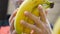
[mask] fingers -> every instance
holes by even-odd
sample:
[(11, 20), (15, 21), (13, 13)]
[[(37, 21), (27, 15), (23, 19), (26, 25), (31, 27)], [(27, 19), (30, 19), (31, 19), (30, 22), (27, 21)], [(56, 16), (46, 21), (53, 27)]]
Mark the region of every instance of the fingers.
[(25, 16), (26, 16), (35, 21), (39, 19), (34, 15), (27, 11), (24, 12)]
[(12, 33), (14, 29), (14, 20), (12, 20), (10, 24), (10, 32)]
[(46, 15), (44, 10), (42, 6), (40, 4), (38, 7), (40, 14), (40, 19), (44, 22), (46, 22)]
[(48, 13), (48, 12), (50, 9), (48, 7), (45, 11), (46, 17)]
[(15, 16), (17, 12), (18, 9), (16, 9), (11, 15), (9, 19), (9, 24)]
[(42, 21), (37, 17), (29, 12), (25, 11), (25, 13), (24, 14), (29, 18), (33, 20), (36, 26), (42, 29), (43, 27), (44, 26)]
[(48, 9), (46, 9), (45, 13), (47, 16), (48, 10)]
[(41, 33), (42, 32), (39, 28), (34, 25), (28, 23), (23, 20), (20, 21), (20, 22), (22, 25), (34, 30), (35, 31), (38, 33)]
[(26, 16), (32, 20), (38, 25), (40, 25), (39, 21), (40, 19), (34, 15), (27, 11), (24, 12), (25, 16)]
[[(34, 30), (34, 34), (36, 33), (39, 34), (44, 34), (47, 33), (45, 34), (52, 33), (48, 30), (51, 30), (49, 28), (45, 28), (41, 29), (37, 27), (34, 25), (28, 23), (23, 20), (21, 20), (20, 23), (21, 24), (24, 26), (27, 26), (25, 27), (32, 29), (30, 30)], [(46, 27), (46, 26), (45, 25), (45, 27)], [(32, 33), (31, 32), (31, 34), (32, 34)]]
[(12, 14), (9, 19), (10, 29), (11, 34), (12, 33), (14, 29), (14, 18), (16, 14), (18, 9), (16, 9)]

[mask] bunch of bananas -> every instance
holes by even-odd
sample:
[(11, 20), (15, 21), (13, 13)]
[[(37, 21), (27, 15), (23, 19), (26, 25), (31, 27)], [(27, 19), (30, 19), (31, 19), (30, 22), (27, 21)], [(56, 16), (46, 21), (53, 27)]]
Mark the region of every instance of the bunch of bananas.
[(37, 8), (40, 3), (45, 9), (53, 6), (49, 6), (53, 3), (51, 3), (47, 0), (24, 0), (24, 1), (20, 6), (18, 10), (16, 15), (15, 20), (14, 26), (17, 33), (20, 34), (24, 33), (29, 34), (30, 34), (31, 29), (30, 31), (30, 29), (25, 27), (21, 24), (20, 25), (20, 20), (24, 20), (31, 24), (34, 24), (34, 21), (30, 19), (24, 15), (24, 11), (28, 11), (35, 15), (35, 16), (39, 17), (39, 12), (38, 8)]

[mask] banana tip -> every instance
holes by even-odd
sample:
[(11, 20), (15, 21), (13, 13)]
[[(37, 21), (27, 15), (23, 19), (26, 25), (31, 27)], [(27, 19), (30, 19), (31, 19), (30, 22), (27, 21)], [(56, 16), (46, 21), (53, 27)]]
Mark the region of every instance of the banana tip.
[(54, 6), (54, 2), (50, 3), (50, 8), (53, 8)]

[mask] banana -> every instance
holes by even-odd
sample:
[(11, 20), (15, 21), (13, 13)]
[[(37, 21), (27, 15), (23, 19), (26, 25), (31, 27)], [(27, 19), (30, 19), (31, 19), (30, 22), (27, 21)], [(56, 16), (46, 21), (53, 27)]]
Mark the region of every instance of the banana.
[(54, 25), (53, 31), (52, 34), (60, 34), (60, 15), (59, 17)]
[(24, 20), (28, 22), (29, 23), (34, 25), (34, 21), (30, 19), (24, 15), (24, 11), (28, 11), (35, 15), (35, 16), (39, 17), (39, 12), (38, 8), (37, 8), (40, 3), (45, 9), (50, 7), (50, 2), (47, 0), (24, 0), (24, 1), (20, 6), (18, 10), (15, 18), (14, 27), (17, 33), (20, 34), (30, 34), (31, 30), (30, 29), (25, 27), (21, 24), (20, 25), (20, 20)]

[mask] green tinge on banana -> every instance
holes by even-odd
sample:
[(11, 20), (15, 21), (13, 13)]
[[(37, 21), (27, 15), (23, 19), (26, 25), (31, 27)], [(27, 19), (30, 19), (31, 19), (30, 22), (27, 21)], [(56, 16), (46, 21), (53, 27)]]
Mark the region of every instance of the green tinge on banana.
[[(24, 11), (28, 11), (35, 15), (35, 16), (39, 17), (39, 12), (38, 8), (37, 8), (40, 3), (45, 9), (50, 7), (50, 2), (49, 2), (46, 0), (25, 0), (20, 6), (17, 12), (14, 24), (15, 29), (18, 34), (27, 33), (25, 34), (30, 34), (31, 29), (30, 31), (30, 29), (25, 27), (21, 24), (20, 25), (20, 20), (24, 20), (31, 24), (34, 24), (34, 21), (30, 19), (24, 15)], [(46, 6), (43, 5), (44, 3), (45, 5)]]

